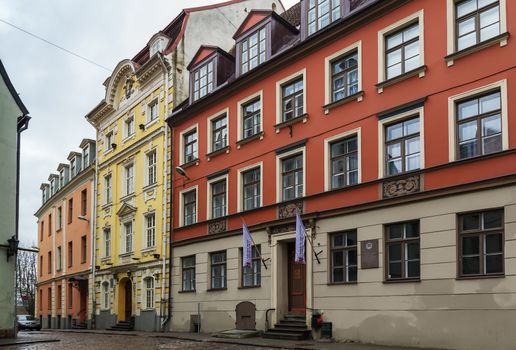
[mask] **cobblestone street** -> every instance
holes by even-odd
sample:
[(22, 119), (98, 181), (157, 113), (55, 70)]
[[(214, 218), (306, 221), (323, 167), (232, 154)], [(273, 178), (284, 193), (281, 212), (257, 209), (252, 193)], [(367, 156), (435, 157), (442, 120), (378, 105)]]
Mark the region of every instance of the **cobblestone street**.
[(58, 342), (39, 343), (13, 346), (5, 347), (5, 349), (12, 350), (42, 350), (53, 349), (66, 350), (70, 349), (79, 350), (84, 350), (107, 349), (111, 350), (148, 349), (182, 349), (203, 350), (207, 349), (214, 350), (222, 349), (233, 350), (263, 350), (268, 348), (248, 346), (237, 344), (224, 344), (208, 342), (202, 342), (165, 338), (141, 336), (113, 335), (85, 333), (45, 332), (20, 332), (19, 336), (29, 341), (33, 338), (40, 340), (46, 340), (59, 339)]

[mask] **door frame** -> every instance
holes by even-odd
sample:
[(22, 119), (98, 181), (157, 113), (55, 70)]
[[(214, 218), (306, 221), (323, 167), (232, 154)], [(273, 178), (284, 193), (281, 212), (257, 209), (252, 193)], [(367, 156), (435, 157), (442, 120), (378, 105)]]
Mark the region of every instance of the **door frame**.
[(303, 307), (294, 309), (291, 304), (292, 299), (293, 279), (292, 275), (294, 266), (297, 265), (302, 265), (294, 263), (294, 257), (291, 256), (291, 254), (295, 254), (295, 242), (290, 241), (285, 243), (287, 250), (287, 259), (288, 263), (287, 267), (288, 273), (288, 293), (287, 291), (288, 297), (288, 312), (294, 314), (301, 314), (306, 313), (306, 301), (307, 297), (306, 284), (306, 266), (304, 266), (304, 276), (303, 278), (305, 283), (304, 290), (304, 296)]
[[(277, 310), (273, 313), (272, 320), (273, 324), (277, 323), (284, 315), (288, 313), (288, 295), (286, 300), (283, 291), (288, 289), (288, 283), (287, 278), (284, 278), (282, 268), (288, 264), (287, 245), (288, 241), (295, 241), (296, 233), (291, 231), (283, 233), (275, 234), (271, 235), (271, 253), (272, 257), (271, 282), (271, 308)], [(311, 319), (311, 311), (313, 308), (313, 255), (308, 246), (309, 242), (306, 242), (306, 305), (307, 326), (311, 329), (311, 322), (307, 322)], [(311, 229), (307, 228), (307, 235), (311, 235)]]

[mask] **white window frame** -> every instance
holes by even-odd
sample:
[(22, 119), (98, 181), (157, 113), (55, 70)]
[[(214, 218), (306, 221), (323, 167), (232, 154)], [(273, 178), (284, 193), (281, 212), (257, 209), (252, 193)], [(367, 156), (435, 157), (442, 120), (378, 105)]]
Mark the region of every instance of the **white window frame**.
[(58, 206), (56, 209), (56, 224), (55, 222), (56, 231), (58, 231), (62, 229), (63, 213), (63, 208), (62, 206)]
[(113, 178), (111, 173), (109, 173), (104, 176), (104, 203), (105, 205), (110, 204), (112, 203), (113, 193)]
[(76, 158), (74, 157), (70, 162), (70, 178), (73, 178), (76, 174), (77, 173), (76, 168)]
[(84, 169), (88, 167), (89, 165), (90, 160), (89, 157), (89, 145), (86, 145), (83, 150), (83, 167)]
[[(207, 154), (210, 154), (212, 151), (212, 120), (216, 119), (220, 117), (225, 114), (226, 116), (227, 121), (226, 125), (227, 131), (227, 142), (226, 146), (228, 146), (230, 142), (230, 119), (229, 108), (225, 108), (207, 118), (207, 131), (208, 129), (207, 138)], [(198, 135), (198, 143), (199, 141), (199, 133)], [(199, 146), (198, 149), (199, 151)]]
[[(123, 240), (122, 238), (123, 245), (121, 246), (122, 250), (121, 254), (132, 254), (135, 250), (134, 242), (135, 243), (134, 237), (135, 231), (134, 232), (135, 224), (134, 220), (132, 217), (131, 219), (121, 222), (122, 228), (121, 232), (122, 234)], [(129, 224), (131, 225), (131, 251), (127, 251), (127, 230), (126, 226)]]
[[(157, 219), (155, 210), (150, 212), (146, 213), (142, 216), (144, 216), (143, 224), (144, 226), (142, 231), (143, 233), (143, 242), (142, 246), (143, 246), (147, 249), (156, 247), (156, 243), (157, 231), (156, 233), (157, 225), (156, 226)], [(149, 219), (150, 217), (154, 217), (154, 225), (152, 229), (153, 231), (153, 236), (154, 244), (149, 246), (148, 242), (149, 232), (151, 229), (148, 225)]]
[[(420, 63), (419, 67), (425, 66), (425, 40), (424, 33), (425, 29), (424, 22), (424, 10), (422, 9), (402, 19), (378, 31), (378, 85), (386, 80), (385, 67), (386, 63), (385, 56), (385, 39), (388, 35), (397, 31), (408, 25), (409, 23), (418, 21), (419, 25), (419, 35), (420, 57)], [(425, 77), (425, 72), (419, 73), (419, 78)], [(378, 93), (382, 93), (384, 88), (377, 88)], [(391, 78), (391, 79), (395, 79), (399, 76)]]
[[(142, 289), (144, 302), (142, 306), (142, 309), (146, 310), (150, 310), (155, 309), (155, 281), (154, 277), (150, 276), (145, 276), (142, 280), (143, 287)], [(150, 279), (152, 282), (152, 289), (150, 290), (147, 285), (147, 283)], [(150, 291), (152, 295), (152, 299), (150, 303), (149, 302), (149, 291)]]
[[(282, 100), (283, 94), (282, 89), (283, 85), (288, 82), (302, 76), (303, 82), (303, 114), (307, 114), (307, 95), (308, 91), (307, 80), (307, 72), (306, 67), (276, 82), (276, 124), (279, 124), (283, 122), (283, 117)], [(279, 129), (277, 129), (276, 132), (279, 133)]]
[[(159, 108), (160, 108), (159, 104), (159, 100), (157, 97), (153, 99), (147, 104), (147, 124), (150, 124), (160, 119), (160, 112)], [(152, 116), (152, 110), (155, 105), (157, 106), (157, 114), (156, 118), (153, 119)]]
[[(102, 299), (101, 310), (105, 311), (110, 309), (110, 293), (109, 288), (110, 290), (109, 282), (107, 281), (103, 281), (101, 284)], [(107, 285), (107, 289), (106, 287)]]
[[(420, 139), (420, 168), (417, 170), (421, 170), (425, 168), (425, 148), (424, 125), (424, 107), (419, 107), (378, 121), (378, 178), (381, 179), (387, 177), (385, 169), (386, 169), (385, 162), (385, 125), (408, 119), (417, 116), (419, 117)], [(401, 175), (406, 173), (402, 173)]]
[[(124, 196), (126, 196), (131, 195), (135, 193), (135, 175), (136, 177), (135, 168), (135, 164), (134, 162), (130, 162), (123, 165), (123, 190)], [(129, 184), (128, 179), (128, 168), (129, 168), (132, 167), (132, 179), (131, 184)], [(129, 187), (132, 186), (132, 190), (133, 191), (129, 192)]]
[(457, 129), (456, 116), (456, 102), (463, 99), (492, 90), (499, 90), (501, 98), (501, 110), (502, 132), (502, 151), (509, 150), (509, 140), (508, 105), (507, 79), (502, 80), (454, 95), (448, 98), (448, 129), (449, 151), (449, 161), (452, 162), (457, 160), (457, 144), (456, 135)]
[(180, 146), (179, 153), (180, 165), (186, 164), (185, 163), (185, 157), (184, 148), (185, 144), (184, 140), (184, 136), (189, 133), (193, 130), (196, 130), (197, 136), (197, 161), (199, 158), (199, 125), (200, 124), (196, 123), (187, 128), (180, 132), (179, 144)]
[(196, 213), (196, 219), (194, 223), (194, 224), (198, 222), (199, 222), (199, 203), (198, 199), (199, 193), (198, 185), (197, 185), (190, 187), (183, 190), (179, 192), (179, 226), (185, 226), (184, 219), (184, 194), (185, 194), (191, 191), (195, 190), (196, 201), (195, 205)]
[(229, 187), (229, 178), (228, 174), (224, 174), (226, 175), (223, 175), (207, 181), (207, 220), (209, 220), (213, 219), (212, 214), (212, 184), (220, 181), (225, 180), (226, 182), (226, 192), (225, 190), (226, 195), (225, 202), (226, 206), (225, 215), (222, 216), (216, 219), (222, 219), (228, 215), (229, 211), (228, 193)]
[[(333, 101), (332, 98), (332, 62), (349, 54), (354, 51), (358, 52), (357, 53), (358, 67), (358, 93), (362, 92), (362, 41), (360, 40), (343, 49), (338, 51), (334, 53), (329, 56), (325, 57), (325, 105), (333, 103), (337, 103), (341, 100)], [(363, 101), (363, 96), (357, 97), (357, 102)], [(325, 110), (326, 115), (329, 111)], [(350, 96), (348, 96), (343, 98), (345, 99)]]
[(324, 140), (324, 185), (325, 191), (332, 191), (331, 180), (331, 144), (337, 141), (345, 139), (350, 137), (357, 136), (357, 146), (358, 168), (358, 180), (357, 184), (360, 184), (362, 181), (362, 166), (361, 162), (362, 158), (361, 137), (361, 129), (360, 127), (329, 137)]
[(295, 199), (298, 200), (304, 198), (306, 195), (306, 161), (306, 145), (281, 154), (276, 156), (276, 203), (281, 203), (285, 201), (282, 198), (282, 191), (283, 193), (282, 184), (282, 163), (283, 159), (291, 157), (298, 154), (302, 154), (303, 162), (303, 190), (302, 197)]
[[(124, 119), (124, 141), (130, 138), (135, 135), (135, 118), (134, 113), (133, 113), (128, 116), (128, 117)], [(132, 125), (132, 131), (130, 126), (130, 125)]]
[(244, 211), (243, 198), (244, 193), (243, 192), (243, 173), (253, 169), (260, 168), (260, 205), (263, 206), (263, 162), (261, 161), (239, 169), (237, 171), (237, 186), (238, 190), (237, 203), (237, 211), (240, 212)]
[[(456, 0), (446, 0), (447, 24), (447, 56), (459, 51), (456, 50), (456, 37), (455, 6)], [(507, 0), (499, 0), (500, 12), (500, 34), (507, 33)], [(499, 42), (500, 47), (506, 46), (508, 42), (507, 39), (504, 39)], [(454, 66), (454, 60), (448, 60), (447, 65), (450, 66)], [(478, 50), (472, 50), (473, 52)], [(464, 49), (467, 50), (468, 48)]]
[[(156, 185), (158, 181), (158, 177), (157, 172), (158, 169), (157, 164), (158, 166), (157, 148), (153, 148), (153, 149), (145, 153), (145, 186), (151, 186)], [(149, 178), (150, 174), (151, 166), (150, 168), (149, 156), (151, 155), (154, 154), (154, 182), (151, 183)]]
[[(103, 234), (102, 239), (103, 237), (103, 258), (108, 258), (111, 256), (112, 244), (112, 232), (111, 227), (107, 226), (108, 227), (104, 227), (102, 231)], [(106, 239), (106, 235), (107, 236), (106, 232), (109, 232), (109, 240)], [(109, 241), (109, 250), (105, 248), (107, 248), (107, 244)]]
[(243, 139), (243, 116), (244, 118), (243, 110), (243, 106), (255, 99), (259, 97), (260, 103), (260, 131), (258, 132), (263, 132), (263, 90), (254, 93), (237, 102), (237, 140), (240, 141)]

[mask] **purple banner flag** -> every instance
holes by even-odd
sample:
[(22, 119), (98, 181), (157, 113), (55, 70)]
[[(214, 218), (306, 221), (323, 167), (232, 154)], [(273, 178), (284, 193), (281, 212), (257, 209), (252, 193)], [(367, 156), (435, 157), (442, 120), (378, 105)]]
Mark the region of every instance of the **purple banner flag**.
[(243, 267), (250, 267), (252, 263), (252, 240), (247, 226), (244, 222), (243, 225), (243, 260), (242, 258), (243, 263)]
[(298, 263), (304, 264), (306, 263), (305, 258), (305, 228), (300, 216), (299, 212), (297, 212), (296, 215), (296, 239), (295, 244), (296, 242), (295, 251), (295, 262)]

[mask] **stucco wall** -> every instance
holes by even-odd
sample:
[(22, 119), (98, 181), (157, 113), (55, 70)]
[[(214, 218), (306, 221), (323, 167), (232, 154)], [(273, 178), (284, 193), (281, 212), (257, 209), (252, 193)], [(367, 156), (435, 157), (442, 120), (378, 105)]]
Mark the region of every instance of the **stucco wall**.
[[(0, 78), (0, 170), (0, 192), (3, 196), (0, 205), (0, 244), (7, 244), (7, 240), (15, 234), (16, 182), (16, 152), (17, 130), (17, 117), (22, 114), (14, 102), (10, 93)], [(8, 263), (6, 260), (6, 250), (0, 247), (0, 275), (5, 284), (0, 289), (0, 336), (13, 336), (15, 312), (14, 304), (15, 298), (14, 285), (15, 273), (15, 259), (11, 258)]]
[[(333, 336), (337, 339), (392, 345), (456, 349), (513, 349), (516, 337), (512, 329), (513, 321), (516, 316), (516, 262), (514, 250), (516, 239), (516, 186), (508, 187), (446, 197), (317, 221), (317, 235), (314, 242), (317, 251), (322, 251), (319, 264), (312, 258), (313, 280), (313, 299), (306, 302), (315, 309), (323, 312), (325, 321), (333, 322)], [(272, 279), (278, 280), (277, 293), (287, 288), (286, 279), (276, 277), (283, 274), (281, 261), (268, 263), (269, 270), (262, 269), (262, 287), (250, 290), (238, 289), (239, 263), (238, 250), (242, 243), (240, 235), (176, 248), (174, 266), (180, 267), (180, 257), (196, 254), (197, 293), (179, 293), (181, 282), (181, 268), (176, 268), (174, 276), (174, 330), (189, 331), (190, 314), (197, 314), (197, 303), (201, 302), (202, 332), (212, 332), (234, 327), (235, 305), (243, 299), (257, 304), (257, 329), (264, 329), (264, 310), (274, 306)], [(505, 214), (505, 277), (457, 280), (457, 213), (503, 207)], [(384, 283), (383, 245), (384, 225), (405, 220), (420, 220), (421, 282)], [(379, 239), (379, 268), (361, 269), (359, 256), (358, 284), (348, 285), (329, 285), (328, 233), (357, 228), (358, 240)], [(227, 249), (228, 259), (228, 290), (207, 293), (208, 252)], [(271, 257), (266, 233), (254, 232), (253, 237), (264, 253), (264, 258)], [(277, 314), (285, 313), (285, 306), (278, 302)]]

